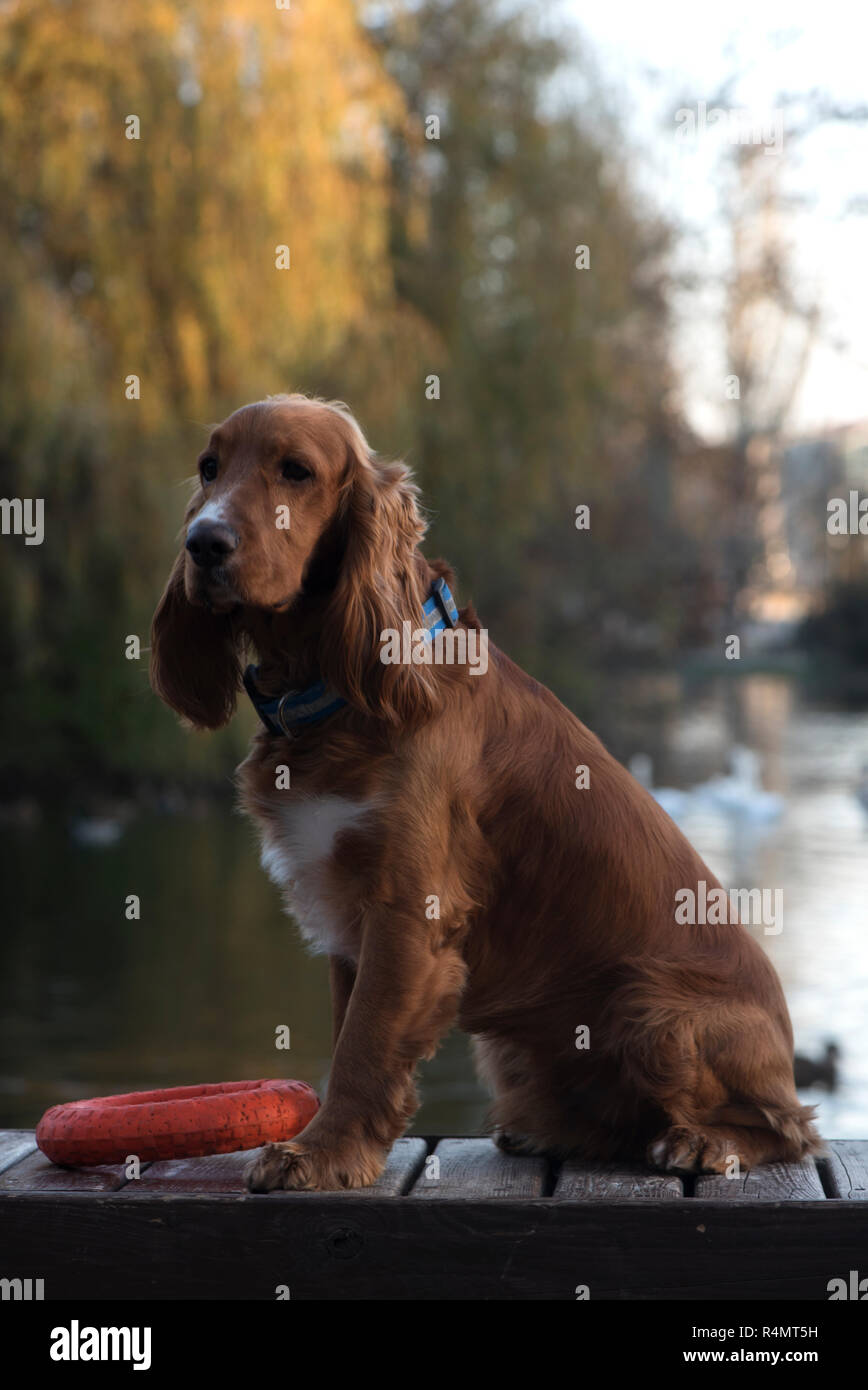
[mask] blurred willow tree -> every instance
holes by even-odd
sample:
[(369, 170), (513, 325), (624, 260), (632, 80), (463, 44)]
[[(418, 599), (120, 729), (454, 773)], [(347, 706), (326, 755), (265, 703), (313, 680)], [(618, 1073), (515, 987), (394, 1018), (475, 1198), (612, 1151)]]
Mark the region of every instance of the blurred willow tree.
[[(159, 0), (147, 6), (119, 6), (111, 0), (19, 0), (0, 11), (0, 493), (46, 499), (46, 540), (39, 549), (4, 536), (0, 564), (7, 623), (0, 634), (0, 711), (7, 785), (38, 773), (59, 782), (225, 774), (244, 732), (185, 742), (147, 689), (144, 664), (124, 659), (125, 635), (144, 634), (169, 562), (184, 498), (177, 485), (190, 471), (206, 425), (248, 399), (288, 388), (342, 396), (352, 404), (377, 448), (405, 453), (418, 470), (434, 515), (432, 543), (452, 558), (496, 637), (568, 700), (591, 698), (590, 670), (617, 652), (668, 649), (679, 633), (678, 591), (691, 558), (669, 519), (668, 464), (674, 430), (669, 393), (665, 265), (670, 233), (636, 197), (618, 128), (586, 70), (581, 107), (557, 97), (557, 75), (582, 60), (536, 28), (531, 14), (506, 14), (482, 0), (378, 5), (361, 16), (351, 0), (269, 7), (249, 0)], [(575, 506), (592, 506), (592, 531), (575, 531)], [(576, 245), (589, 246), (590, 269), (575, 269)], [(425, 379), (440, 376), (440, 399), (426, 398)], [(125, 381), (140, 377), (140, 400), (126, 399)], [(291, 269), (275, 268), (280, 245), (289, 246)]]
[[(14, 625), (1, 634), (6, 728), (40, 749), (45, 769), (60, 777), (112, 767), (168, 767), (179, 746), (166, 715), (147, 694), (143, 661), (131, 669), (123, 654), (126, 633), (145, 634), (184, 504), (176, 485), (191, 470), (205, 423), (266, 392), (315, 384), (351, 337), (361, 357), (369, 333), (385, 334), (397, 308), (389, 257), (390, 170), (387, 139), (405, 120), (403, 99), (357, 21), (351, 0), (281, 10), (242, 0), (203, 0), (121, 7), (112, 0), (23, 1), (0, 11), (0, 307), (5, 325), (0, 352), (0, 461), (3, 495), (46, 497), (46, 539), (40, 551), (6, 539), (0, 557)], [(225, 756), (189, 742), (184, 761)], [(353, 396), (351, 358), (335, 373)], [(125, 381), (140, 377), (140, 400), (126, 400)], [(276, 269), (277, 247), (289, 246), (290, 270)]]

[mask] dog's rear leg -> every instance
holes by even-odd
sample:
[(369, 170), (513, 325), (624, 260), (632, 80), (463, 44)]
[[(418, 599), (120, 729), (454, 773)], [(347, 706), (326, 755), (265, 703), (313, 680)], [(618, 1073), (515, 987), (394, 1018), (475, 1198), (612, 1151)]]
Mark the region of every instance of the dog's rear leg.
[(495, 1142), (500, 1149), (511, 1154), (559, 1155), (571, 1151), (578, 1139), (574, 1129), (575, 1118), (566, 1107), (562, 1090), (556, 1083), (549, 1070), (531, 1057), (525, 1049), (506, 1039), (474, 1036), (472, 1045), (477, 1073), (492, 1095), (493, 1101), (490, 1117)]
[(717, 1035), (713, 1064), (704, 1059), (701, 1040), (695, 1051), (690, 1090), (659, 1101), (672, 1124), (648, 1145), (648, 1159), (654, 1166), (673, 1171), (718, 1173), (730, 1176), (768, 1162), (796, 1162), (813, 1153), (822, 1152), (823, 1144), (812, 1122), (813, 1108), (799, 1105), (792, 1076), (792, 1066), (785, 1040), (770, 1017), (756, 1014), (743, 1020), (746, 1028), (723, 1042)]

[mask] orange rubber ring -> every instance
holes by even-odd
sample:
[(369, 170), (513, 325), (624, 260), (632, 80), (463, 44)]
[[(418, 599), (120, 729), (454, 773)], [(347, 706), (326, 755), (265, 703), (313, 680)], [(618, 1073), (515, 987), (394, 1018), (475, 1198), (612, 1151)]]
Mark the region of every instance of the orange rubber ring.
[(312, 1087), (301, 1081), (279, 1079), (233, 1082), (174, 1088), (88, 1099), (51, 1107), (42, 1117), (36, 1131), (36, 1143), (52, 1162), (68, 1166), (120, 1163), (132, 1154), (144, 1161), (211, 1155), (253, 1148), (265, 1143), (290, 1139), (306, 1127), (320, 1106), (318, 1098)]

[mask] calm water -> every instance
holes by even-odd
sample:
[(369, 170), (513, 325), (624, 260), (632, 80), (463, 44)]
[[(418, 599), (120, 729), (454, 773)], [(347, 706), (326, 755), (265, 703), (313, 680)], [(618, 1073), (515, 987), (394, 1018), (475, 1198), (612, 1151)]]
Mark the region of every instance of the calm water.
[[(0, 1126), (33, 1125), (48, 1105), (79, 1097), (166, 1085), (288, 1074), (321, 1086), (328, 1068), (330, 1029), (326, 962), (307, 955), (258, 863), (252, 829), (227, 808), (201, 818), (139, 815), (110, 848), (76, 844), (64, 823), (4, 829), (0, 849), (4, 928), (0, 950)], [(783, 797), (783, 814), (772, 826), (752, 828), (693, 799), (680, 822), (713, 871), (729, 886), (784, 888), (784, 926), (780, 936), (757, 935), (781, 974), (792, 1014), (798, 1050), (815, 1056), (829, 1038), (842, 1046), (842, 1083), (837, 1093), (805, 1092), (819, 1107), (821, 1127), (827, 1136), (868, 1137), (868, 820), (854, 794), (861, 767), (868, 762), (868, 716), (806, 709), (785, 681), (754, 677), (682, 702), (681, 712), (648, 720), (646, 749), (654, 758), (656, 783), (688, 788), (724, 770), (733, 740), (757, 750), (764, 786)], [(486, 1101), (473, 1076), (466, 1041), (456, 1033), (422, 1071), (423, 1104), (415, 1125), (417, 1132), (472, 1133), (482, 1126)], [(141, 921), (126, 921), (123, 902), (130, 893), (141, 898)], [(282, 1024), (291, 1028), (291, 1052), (275, 1050), (275, 1030)]]

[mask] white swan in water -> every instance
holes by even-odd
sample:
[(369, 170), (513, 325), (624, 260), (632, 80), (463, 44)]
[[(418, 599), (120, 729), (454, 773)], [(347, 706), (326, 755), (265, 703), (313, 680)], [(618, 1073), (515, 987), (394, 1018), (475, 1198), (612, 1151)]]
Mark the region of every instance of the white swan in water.
[(731, 775), (713, 778), (695, 788), (694, 793), (698, 800), (730, 817), (757, 825), (770, 823), (779, 819), (785, 804), (779, 795), (764, 790), (760, 784), (758, 754), (746, 747), (737, 744), (731, 751)]
[[(709, 807), (732, 819), (756, 825), (770, 824), (780, 818), (784, 805), (782, 797), (763, 789), (759, 780), (759, 758), (753, 750), (737, 744), (731, 752), (732, 772), (726, 776), (718, 776), (687, 791), (669, 787), (656, 788), (652, 784), (652, 761), (646, 753), (637, 753), (630, 759), (629, 770), (672, 818), (679, 822), (694, 804)], [(868, 810), (868, 782), (866, 782), (866, 810)]]

